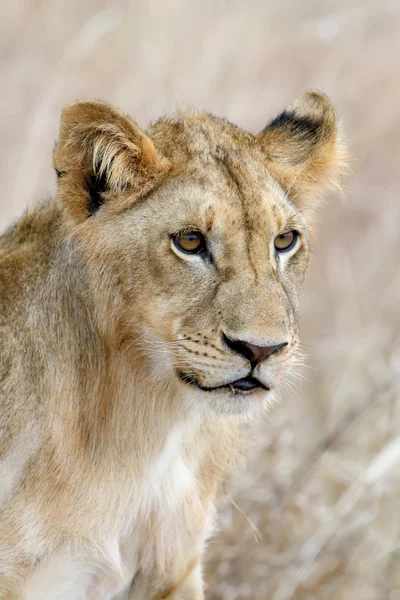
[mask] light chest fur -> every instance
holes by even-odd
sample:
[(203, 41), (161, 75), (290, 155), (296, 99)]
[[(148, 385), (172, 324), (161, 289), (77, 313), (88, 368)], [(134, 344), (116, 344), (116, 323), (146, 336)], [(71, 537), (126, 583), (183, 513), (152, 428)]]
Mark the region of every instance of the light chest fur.
[[(48, 557), (40, 562), (40, 567), (25, 578), (20, 594), (24, 600), (44, 600), (56, 598), (60, 600), (108, 600), (127, 597), (129, 588), (138, 600), (146, 598), (156, 590), (148, 589), (147, 582), (155, 579), (174, 581), (186, 567), (181, 562), (196, 558), (202, 550), (203, 541), (211, 531), (212, 518), (211, 491), (201, 480), (214, 439), (211, 430), (183, 420), (165, 433), (160, 452), (153, 456), (143, 477), (137, 471), (134, 482), (128, 463), (108, 474), (105, 468), (100, 478), (97, 471), (97, 485), (91, 485), (90, 478), (83, 478), (80, 494), (80, 509), (76, 511), (73, 523), (67, 514), (59, 515), (58, 529), (62, 525), (69, 531), (68, 538), (76, 541), (63, 544), (43, 532), (50, 516), (49, 507), (29, 506), (29, 517), (25, 526), (25, 540)], [(28, 461), (23, 443), (13, 449), (15, 459)], [(16, 494), (14, 502), (22, 501)], [(75, 505), (76, 499), (71, 497), (70, 501)], [(58, 547), (51, 552), (51, 544)], [(68, 505), (64, 496), (63, 504)]]

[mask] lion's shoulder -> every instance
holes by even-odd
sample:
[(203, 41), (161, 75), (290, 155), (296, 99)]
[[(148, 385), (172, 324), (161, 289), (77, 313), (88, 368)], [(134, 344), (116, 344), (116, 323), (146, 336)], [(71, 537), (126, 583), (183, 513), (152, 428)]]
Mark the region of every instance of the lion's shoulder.
[(36, 209), (25, 214), (14, 224), (9, 227), (0, 237), (0, 308), (7, 301), (20, 303), (24, 296), (29, 295), (31, 284), (36, 283), (49, 264), (52, 255), (61, 241), (61, 222), (62, 208), (58, 202), (51, 200), (38, 205)]

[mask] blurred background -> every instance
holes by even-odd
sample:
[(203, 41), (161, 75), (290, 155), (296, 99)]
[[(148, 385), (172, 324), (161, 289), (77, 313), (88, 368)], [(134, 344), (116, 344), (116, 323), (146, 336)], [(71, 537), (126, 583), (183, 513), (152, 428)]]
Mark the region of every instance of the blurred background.
[(400, 600), (400, 177), (400, 2), (396, 0), (245, 0), (191, 0), (1, 0), (0, 13), (0, 229), (18, 216), (25, 208), (55, 192), (51, 158), (61, 107), (78, 99), (102, 99), (116, 104), (141, 124), (183, 106), (201, 106), (255, 133), (307, 88), (318, 88), (331, 96), (344, 125), (353, 157), (351, 174), (346, 182), (347, 202), (332, 196), (321, 216), (308, 283), (303, 296), (302, 333), (308, 365), (298, 369), (298, 377), (290, 378), (268, 421), (251, 430), (246, 463), (232, 479), (221, 502), (218, 535), (209, 544), (205, 573), (209, 600)]

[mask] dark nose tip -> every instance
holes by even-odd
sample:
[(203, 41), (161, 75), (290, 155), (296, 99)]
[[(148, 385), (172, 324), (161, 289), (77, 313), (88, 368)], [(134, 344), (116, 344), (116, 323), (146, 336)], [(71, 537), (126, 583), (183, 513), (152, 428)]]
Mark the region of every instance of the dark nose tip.
[(253, 368), (260, 362), (281, 349), (286, 346), (288, 342), (281, 343), (276, 345), (268, 346), (259, 346), (240, 340), (233, 340), (229, 338), (224, 334), (223, 336), (224, 341), (229, 348), (235, 352), (241, 355), (250, 361)]

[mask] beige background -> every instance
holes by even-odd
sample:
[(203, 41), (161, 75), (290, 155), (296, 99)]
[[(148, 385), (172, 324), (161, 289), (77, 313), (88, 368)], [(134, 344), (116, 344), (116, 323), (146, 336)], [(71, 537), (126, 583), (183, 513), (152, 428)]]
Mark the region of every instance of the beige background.
[(2, 0), (0, 7), (0, 228), (18, 216), (25, 208), (55, 191), (50, 158), (62, 106), (77, 99), (100, 98), (117, 104), (141, 123), (183, 105), (200, 105), (255, 132), (306, 88), (317, 87), (330, 95), (342, 117), (353, 157), (352, 174), (347, 183), (348, 205), (342, 206), (338, 198), (331, 198), (321, 219), (310, 276), (303, 299), (302, 324), (308, 366), (298, 371), (307, 381), (293, 379), (267, 421), (251, 433), (247, 465), (234, 477), (222, 506), (219, 535), (209, 544), (207, 575), (209, 599), (302, 600), (400, 600), (400, 301), (400, 214), (399, 181), (400, 159), (400, 2), (396, 0), (288, 0), (196, 1), (170, 0), (127, 1), (85, 0)]

